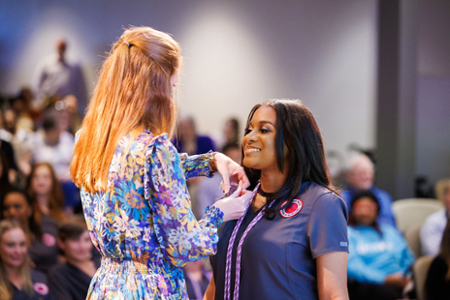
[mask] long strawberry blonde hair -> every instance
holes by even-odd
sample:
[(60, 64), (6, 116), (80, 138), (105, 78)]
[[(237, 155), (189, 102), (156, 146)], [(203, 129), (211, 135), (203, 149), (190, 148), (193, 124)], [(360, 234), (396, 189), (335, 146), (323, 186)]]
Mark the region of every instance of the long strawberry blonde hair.
[(120, 139), (127, 134), (137, 130), (148, 129), (155, 135), (167, 132), (171, 137), (176, 119), (176, 108), (173, 100), (171, 78), (178, 73), (182, 63), (181, 49), (176, 41), (167, 34), (148, 27), (134, 27), (125, 30), (121, 37), (113, 46), (101, 69), (99, 79), (82, 124), (82, 129), (79, 134), (71, 164), (71, 176), (76, 185), (91, 193), (106, 190), (109, 167), (117, 145)]

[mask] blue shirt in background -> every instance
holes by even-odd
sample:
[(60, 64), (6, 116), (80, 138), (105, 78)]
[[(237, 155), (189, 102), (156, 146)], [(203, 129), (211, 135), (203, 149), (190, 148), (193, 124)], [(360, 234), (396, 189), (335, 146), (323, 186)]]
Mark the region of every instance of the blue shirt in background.
[(382, 284), (387, 276), (396, 273), (406, 274), (409, 270), (415, 259), (413, 252), (410, 249), (405, 240), (399, 231), (391, 226), (387, 225), (380, 225), (381, 234), (373, 227), (358, 225), (358, 226), (348, 226), (349, 251), (348, 268), (348, 278), (355, 280), (361, 283), (375, 283)]
[[(392, 211), (392, 205), (393, 201), (391, 196), (385, 191), (380, 189), (373, 185), (370, 190), (377, 198), (379, 202), (380, 206), (380, 212), (377, 220), (379, 225), (383, 224), (390, 225), (396, 228), (396, 224), (395, 217)], [(340, 190), (340, 194), (346, 203), (349, 214), (350, 212), (350, 202), (353, 196), (357, 194), (359, 191), (349, 188), (350, 189)]]

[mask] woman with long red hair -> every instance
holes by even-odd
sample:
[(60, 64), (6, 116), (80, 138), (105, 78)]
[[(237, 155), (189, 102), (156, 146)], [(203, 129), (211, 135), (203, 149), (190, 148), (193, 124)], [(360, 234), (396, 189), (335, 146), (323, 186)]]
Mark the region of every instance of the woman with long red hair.
[[(189, 261), (194, 261), (215, 253), (218, 239), (217, 229), (222, 222), (240, 217), (252, 194), (242, 190), (250, 184), (242, 168), (220, 152), (188, 157), (184, 154), (179, 154), (170, 141), (176, 117), (176, 110), (172, 90), (177, 81), (182, 62), (180, 46), (168, 34), (146, 27), (128, 28), (113, 46), (102, 67), (96, 88), (77, 137), (71, 168), (72, 179), (81, 190), (82, 202), (87, 226), (94, 244), (102, 254), (102, 265), (93, 278), (86, 299), (188, 299), (181, 267)], [(197, 222), (192, 212), (190, 199), (186, 186), (186, 179), (195, 176), (210, 176), (217, 169), (224, 178), (223, 191), (230, 192), (230, 180), (239, 181), (238, 191), (207, 208), (203, 218)]]

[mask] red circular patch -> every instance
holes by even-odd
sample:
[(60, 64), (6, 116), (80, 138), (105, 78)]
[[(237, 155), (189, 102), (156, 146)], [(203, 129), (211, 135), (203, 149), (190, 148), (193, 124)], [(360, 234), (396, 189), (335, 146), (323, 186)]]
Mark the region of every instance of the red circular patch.
[(51, 247), (55, 246), (56, 242), (56, 240), (54, 236), (50, 234), (46, 233), (44, 233), (43, 236), (43, 242), (46, 246)]
[(33, 287), (34, 287), (35, 292), (42, 295), (47, 295), (49, 293), (49, 289), (47, 285), (43, 283), (38, 282), (36, 283), (35, 283)]
[[(290, 218), (294, 216), (299, 213), (302, 209), (303, 205), (302, 201), (299, 199), (294, 199), (291, 205), (287, 208), (280, 210), (280, 215), (284, 218)], [(283, 202), (280, 207), (281, 207), (287, 203), (287, 200)]]

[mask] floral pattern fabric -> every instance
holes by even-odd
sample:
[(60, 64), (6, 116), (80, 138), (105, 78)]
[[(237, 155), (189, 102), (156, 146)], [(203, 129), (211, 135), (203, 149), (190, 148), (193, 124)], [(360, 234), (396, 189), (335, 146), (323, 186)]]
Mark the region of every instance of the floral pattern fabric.
[(91, 239), (102, 255), (102, 265), (93, 278), (86, 299), (188, 299), (181, 267), (188, 262), (197, 260), (215, 253), (218, 240), (217, 229), (222, 223), (223, 213), (214, 206), (209, 207), (201, 220), (197, 221), (192, 212), (190, 199), (186, 186), (186, 179), (195, 176), (210, 176), (209, 163), (212, 153), (189, 157), (184, 154), (179, 154), (168, 138), (166, 134), (154, 137), (149, 131), (144, 131), (133, 140), (129, 134), (121, 140), (117, 147), (109, 170), (107, 191), (91, 194), (82, 189), (81, 193), (83, 208)]

